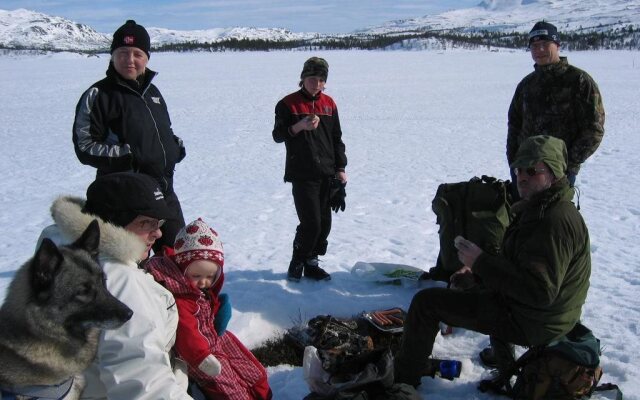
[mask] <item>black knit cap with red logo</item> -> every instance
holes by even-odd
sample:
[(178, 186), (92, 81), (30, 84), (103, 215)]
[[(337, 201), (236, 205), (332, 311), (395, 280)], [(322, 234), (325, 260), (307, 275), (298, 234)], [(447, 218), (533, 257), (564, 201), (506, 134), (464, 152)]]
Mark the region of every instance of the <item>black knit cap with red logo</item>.
[(139, 48), (146, 53), (150, 59), (150, 38), (148, 33), (144, 27), (138, 24), (133, 20), (127, 20), (125, 24), (118, 28), (113, 35), (113, 40), (111, 46), (111, 53), (113, 53), (117, 48), (127, 46)]

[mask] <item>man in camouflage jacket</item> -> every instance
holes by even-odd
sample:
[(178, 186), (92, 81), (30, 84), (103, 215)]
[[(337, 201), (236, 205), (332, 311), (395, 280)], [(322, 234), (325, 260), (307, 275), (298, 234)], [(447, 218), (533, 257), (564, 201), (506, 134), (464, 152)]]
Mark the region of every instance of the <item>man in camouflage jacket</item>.
[[(514, 161), (515, 155), (521, 143), (528, 137), (539, 135), (549, 135), (564, 140), (568, 151), (568, 171), (567, 176), (572, 186), (582, 163), (596, 151), (603, 137), (605, 114), (598, 86), (586, 72), (569, 64), (566, 57), (559, 57), (559, 36), (555, 26), (543, 21), (535, 24), (529, 35), (529, 46), (535, 65), (535, 70), (524, 78), (517, 87), (508, 112), (507, 158), (510, 165)], [(512, 182), (515, 178), (512, 174)]]
[[(517, 186), (523, 200), (513, 205), (512, 209), (516, 215), (514, 221), (506, 231), (500, 256), (485, 253), (475, 244), (461, 237), (455, 239), (459, 260), (465, 265), (451, 277), (452, 288), (428, 288), (417, 293), (412, 300), (404, 325), (402, 344), (395, 358), (395, 381), (418, 386), (422, 376), (433, 374), (433, 364), (429, 360), (439, 328), (439, 322), (487, 334), (503, 343), (513, 343), (527, 347), (546, 344), (568, 333), (580, 319), (582, 308), (587, 296), (591, 269), (589, 233), (583, 219), (571, 200), (575, 192), (566, 178), (567, 152), (564, 142), (560, 139), (548, 136), (535, 136), (524, 140), (511, 166), (517, 174)], [(474, 281), (477, 276), (482, 282), (482, 287), (465, 291), (457, 289), (462, 281)], [(499, 359), (498, 369), (506, 369), (514, 362), (512, 354), (510, 359)]]

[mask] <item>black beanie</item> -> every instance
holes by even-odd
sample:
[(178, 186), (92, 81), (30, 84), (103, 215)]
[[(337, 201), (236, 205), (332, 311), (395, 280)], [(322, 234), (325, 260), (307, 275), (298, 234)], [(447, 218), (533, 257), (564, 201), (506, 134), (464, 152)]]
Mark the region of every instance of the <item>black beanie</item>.
[(529, 45), (536, 41), (544, 40), (548, 41), (552, 41), (559, 45), (560, 45), (560, 41), (559, 34), (555, 26), (545, 21), (540, 21), (535, 24), (531, 30), (529, 34)]
[(329, 67), (327, 61), (322, 58), (316, 57), (310, 57), (304, 64), (303, 69), (300, 76), (301, 79), (312, 76), (317, 76), (323, 78), (324, 81), (326, 81), (328, 77), (328, 69)]
[(148, 175), (130, 172), (119, 172), (100, 176), (88, 187), (86, 195), (87, 199), (84, 207), (83, 212), (97, 216), (107, 222), (123, 227), (127, 225), (140, 215), (158, 219), (167, 219), (172, 215), (165, 201), (164, 196), (156, 181)]
[(137, 47), (146, 53), (149, 59), (150, 57), (150, 38), (148, 33), (144, 27), (138, 24), (133, 20), (127, 20), (125, 24), (118, 28), (113, 35), (113, 40), (111, 46), (111, 55), (115, 49), (125, 46)]

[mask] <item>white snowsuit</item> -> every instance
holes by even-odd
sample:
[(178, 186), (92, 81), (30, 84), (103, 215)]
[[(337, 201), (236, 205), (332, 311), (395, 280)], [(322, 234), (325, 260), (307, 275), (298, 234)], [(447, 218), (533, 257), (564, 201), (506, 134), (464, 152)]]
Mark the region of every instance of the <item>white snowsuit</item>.
[(137, 260), (146, 248), (138, 237), (122, 228), (107, 223), (93, 216), (81, 212), (85, 200), (71, 197), (60, 197), (52, 204), (51, 213), (55, 224), (44, 229), (40, 238), (49, 237), (57, 244), (67, 244), (76, 240), (94, 218), (99, 220), (100, 228), (99, 262), (106, 274), (108, 291), (133, 310), (133, 317), (119, 329), (102, 331), (96, 360), (85, 372), (86, 386), (81, 399), (106, 399), (121, 400), (125, 399), (172, 400), (192, 399), (186, 392), (188, 383), (185, 366), (180, 360), (175, 367), (169, 351), (174, 346), (178, 317), (177, 308), (172, 294), (154, 281), (153, 277), (138, 267)]

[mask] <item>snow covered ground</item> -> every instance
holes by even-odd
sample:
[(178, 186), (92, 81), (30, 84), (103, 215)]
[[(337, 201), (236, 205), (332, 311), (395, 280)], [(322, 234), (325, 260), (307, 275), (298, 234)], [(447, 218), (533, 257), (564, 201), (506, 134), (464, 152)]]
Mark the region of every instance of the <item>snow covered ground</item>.
[[(296, 89), (302, 65), (310, 52), (152, 54), (149, 67), (160, 72), (155, 82), (167, 100), (175, 131), (187, 144), (187, 157), (177, 168), (175, 181), (187, 221), (201, 216), (220, 233), (227, 254), (225, 291), (229, 294), (235, 311), (229, 327), (251, 348), (289, 328), (295, 323), (323, 313), (346, 317), (367, 310), (397, 306), (407, 308), (417, 287), (380, 286), (355, 279), (349, 271), (357, 261), (407, 264), (427, 269), (434, 264), (438, 251), (437, 225), (429, 205), (439, 183), (460, 181), (484, 174), (508, 178), (505, 156), (506, 113), (518, 81), (533, 68), (528, 52), (368, 52), (319, 52), (329, 62), (330, 70), (326, 92), (338, 102), (349, 161), (346, 212), (336, 215), (324, 266), (334, 277), (329, 283), (285, 281), (296, 219), (289, 185), (283, 183), (284, 145), (271, 141), (275, 102)], [(640, 65), (640, 52), (570, 52), (568, 61), (588, 71), (600, 85), (607, 114), (605, 139), (596, 154), (587, 161), (578, 177), (581, 209), (590, 231), (592, 244), (592, 283), (582, 320), (603, 340), (603, 381), (619, 383), (627, 399), (640, 399), (640, 304), (637, 293), (640, 283), (640, 214), (638, 177)], [(77, 161), (70, 137), (75, 105), (82, 91), (104, 75), (109, 58), (57, 54), (48, 56), (0, 56), (0, 129), (2, 141), (0, 208), (0, 300), (17, 268), (30, 257), (41, 229), (51, 223), (48, 208), (58, 194), (83, 195), (95, 172)], [(437, 338), (434, 355), (463, 361), (462, 377), (452, 382), (425, 377), (419, 391), (426, 399), (493, 399), (476, 391), (476, 382), (486, 373), (476, 354), (489, 341), (482, 335), (459, 330), (452, 336)], [(268, 369), (276, 399), (301, 399), (308, 392), (300, 367), (281, 366)]]

